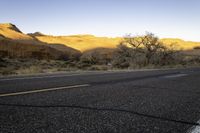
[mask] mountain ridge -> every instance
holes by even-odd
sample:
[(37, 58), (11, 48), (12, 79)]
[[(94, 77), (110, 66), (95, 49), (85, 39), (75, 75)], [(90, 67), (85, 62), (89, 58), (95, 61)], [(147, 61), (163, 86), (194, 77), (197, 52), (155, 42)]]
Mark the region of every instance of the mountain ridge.
[[(64, 35), (60, 36), (46, 35), (40, 32), (31, 33), (25, 34), (18, 29), (14, 24), (8, 23), (3, 23), (5, 24), (0, 24), (0, 35), (2, 35), (0, 39), (4, 37), (12, 39), (21, 42), (31, 43), (35, 43), (37, 44), (39, 42), (51, 45), (55, 44), (59, 44), (64, 45), (67, 47), (69, 47), (77, 50), (83, 52), (88, 50), (97, 48), (101, 47), (106, 48), (116, 48), (117, 46), (123, 39), (122, 37), (113, 37), (115, 38), (109, 37), (99, 37), (92, 35), (88, 34), (76, 35)], [(164, 38), (159, 40), (168, 46), (172, 44), (174, 44), (177, 50), (178, 49), (187, 50), (192, 49), (195, 47), (200, 46), (200, 42), (186, 41), (182, 39), (176, 38)]]

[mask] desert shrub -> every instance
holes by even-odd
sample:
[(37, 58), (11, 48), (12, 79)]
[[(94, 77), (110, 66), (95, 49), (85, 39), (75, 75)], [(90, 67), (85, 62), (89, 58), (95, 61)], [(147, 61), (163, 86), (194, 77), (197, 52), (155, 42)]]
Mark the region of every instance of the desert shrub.
[(14, 71), (12, 70), (14, 69), (1, 69), (0, 71), (0, 75), (13, 75), (18, 74)]
[(200, 46), (197, 46), (192, 49), (195, 49), (193, 50), (200, 49)]
[(160, 42), (159, 38), (158, 38), (151, 33), (147, 33), (146, 35), (142, 36), (126, 36), (121, 44), (117, 47), (114, 58), (113, 59), (113, 63), (112, 61), (113, 66), (121, 68), (125, 68), (129, 67), (134, 68), (139, 68), (148, 66), (160, 66), (174, 64), (178, 62), (179, 62), (178, 53), (172, 47), (171, 49), (166, 47), (165, 46), (162, 42)]
[(18, 74), (29, 74), (38, 73), (42, 73), (43, 72), (42, 67), (36, 66), (31, 66), (27, 67), (23, 68), (23, 67), (18, 69), (16, 72)]
[(4, 62), (5, 64), (5, 60), (3, 60), (3, 58), (0, 58), (0, 68), (3, 67), (5, 67)]
[(87, 62), (79, 61), (76, 65), (77, 68), (80, 69), (86, 69), (87, 67), (91, 67), (92, 65), (91, 64)]
[(89, 50), (84, 52), (81, 57), (80, 60), (80, 62), (84, 64), (97, 65), (106, 65), (110, 63), (113, 57), (113, 53), (114, 51), (113, 49), (101, 48), (97, 48), (95, 49)]
[(86, 64), (91, 64), (91, 65), (99, 63), (98, 62), (98, 55), (99, 57), (98, 53), (92, 52), (88, 53), (85, 53), (81, 56), (80, 61), (81, 63)]
[(4, 58), (3, 61), (4, 59), (3, 63), (0, 63), (0, 75), (6, 75), (21, 74), (25, 74), (40, 73), (44, 73), (60, 71), (72, 71), (78, 70), (77, 66), (70, 66), (69, 63), (70, 62), (58, 60), (47, 60), (29, 59), (16, 59)]
[(121, 44), (119, 45), (118, 45), (116, 50), (115, 50), (113, 58), (112, 63), (113, 66), (119, 68), (126, 68), (130, 66), (130, 61), (132, 58), (132, 54), (133, 56), (132, 51), (133, 53), (132, 49), (129, 48), (125, 45)]
[(196, 65), (200, 64), (200, 56), (185, 56), (184, 60), (185, 64), (190, 65)]
[(93, 65), (89, 67), (87, 67), (87, 70), (97, 70), (98, 71), (103, 70), (104, 71), (109, 69), (110, 68), (106, 65)]

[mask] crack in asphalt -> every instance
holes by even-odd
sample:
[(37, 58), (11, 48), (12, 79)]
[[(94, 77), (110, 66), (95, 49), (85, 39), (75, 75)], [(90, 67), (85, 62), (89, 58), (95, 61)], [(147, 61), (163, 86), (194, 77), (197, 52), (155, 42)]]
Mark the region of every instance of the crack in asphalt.
[(200, 124), (198, 123), (185, 121), (172, 119), (162, 117), (146, 114), (141, 113), (134, 111), (121, 109), (105, 108), (89, 107), (84, 106), (68, 105), (31, 105), (15, 104), (6, 104), (0, 103), (0, 106), (7, 106), (16, 107), (35, 108), (67, 108), (80, 109), (84, 110), (101, 111), (105, 111), (116, 112), (127, 113), (136, 115), (149, 118), (157, 119), (159, 120), (172, 122), (184, 124), (196, 126), (200, 126)]
[[(151, 114), (140, 113), (135, 111), (122, 109), (112, 108), (102, 108), (85, 106), (71, 105), (38, 105), (20, 104), (12, 104), (0, 103), (0, 106), (16, 107), (33, 108), (67, 108), (78, 109), (94, 111), (105, 111), (114, 112), (123, 113), (127, 113), (140, 116), (143, 117), (155, 119), (163, 121), (167, 121), (172, 122), (184, 124), (196, 126), (200, 127), (200, 123), (194, 122), (192, 122), (181, 120), (172, 119), (158, 116), (150, 115)], [(92, 87), (93, 86), (99, 85), (112, 84), (122, 82), (128, 82), (133, 81), (146, 79), (153, 78), (159, 78), (165, 76), (177, 74), (181, 73), (179, 72), (175, 72), (171, 73), (167, 73), (163, 74), (151, 75), (143, 77), (128, 78), (112, 80), (112, 81), (94, 82), (90, 83)], [(143, 87), (147, 88), (162, 89), (168, 89), (170, 88), (165, 88), (149, 86), (141, 86), (137, 85), (133, 87)]]

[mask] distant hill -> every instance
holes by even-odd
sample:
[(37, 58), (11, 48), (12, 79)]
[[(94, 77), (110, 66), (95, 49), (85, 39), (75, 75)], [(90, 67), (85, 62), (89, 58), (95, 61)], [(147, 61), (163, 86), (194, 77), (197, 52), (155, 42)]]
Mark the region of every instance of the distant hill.
[(96, 37), (92, 35), (82, 35), (64, 36), (51, 36), (47, 35), (39, 36), (36, 35), (35, 37), (39, 40), (43, 42), (50, 43), (60, 43), (73, 48), (79, 50), (83, 52), (84, 51), (100, 47), (109, 48), (116, 48), (116, 47), (120, 42), (123, 39), (121, 38), (116, 38), (100, 37)]
[[(100, 37), (96, 37), (92, 35), (83, 35), (65, 36), (58, 36), (40, 35), (34, 35), (36, 36), (34, 37), (43, 42), (50, 43), (60, 43), (73, 48), (76, 49), (77, 49), (83, 52), (84, 51), (101, 47), (106, 48), (116, 48), (116, 47), (122, 40), (122, 38), (116, 38)], [(200, 42), (185, 41), (180, 39), (168, 38), (164, 39), (161, 39), (161, 41), (169, 47), (172, 43), (176, 49), (180, 50), (187, 50), (192, 49), (197, 46), (200, 46)]]
[(185, 41), (181, 39), (169, 38), (164, 38), (166, 39), (161, 39), (162, 42), (168, 46), (172, 44), (174, 44), (177, 49), (186, 50), (190, 50), (194, 48), (195, 47), (196, 47), (200, 46), (200, 42)]
[(38, 36), (42, 34), (38, 32), (34, 34), (30, 35), (25, 34), (20, 31), (15, 25), (8, 23), (4, 23), (6, 24), (0, 24), (0, 56), (2, 57), (19, 58), (29, 58), (48, 59), (67, 59), (71, 57), (81, 56), (80, 55), (80, 51), (74, 49), (69, 47), (62, 44), (56, 44), (54, 45), (39, 41), (38, 39), (33, 36), (37, 35)]
[(40, 36), (44, 36), (44, 34), (40, 32), (36, 32), (34, 33), (29, 33), (26, 35), (32, 36), (30, 37)]
[[(24, 43), (42, 45), (46, 45), (52, 48), (54, 48), (60, 51), (66, 50), (64, 52), (68, 52), (80, 54), (80, 50), (82, 52), (93, 49), (100, 48), (116, 48), (116, 46), (124, 39), (119, 37), (117, 38), (102, 37), (98, 37), (91, 35), (82, 35), (62, 36), (56, 36), (46, 35), (42, 33), (38, 32), (26, 34), (22, 33), (14, 24), (7, 23), (5, 24), (0, 24), (0, 40), (4, 38), (8, 38), (15, 41)], [(194, 48), (195, 47), (200, 46), (200, 42), (196, 42), (186, 41), (179, 39), (169, 38), (165, 38), (160, 40), (169, 47), (172, 43), (174, 46), (174, 48), (184, 50), (190, 50)]]

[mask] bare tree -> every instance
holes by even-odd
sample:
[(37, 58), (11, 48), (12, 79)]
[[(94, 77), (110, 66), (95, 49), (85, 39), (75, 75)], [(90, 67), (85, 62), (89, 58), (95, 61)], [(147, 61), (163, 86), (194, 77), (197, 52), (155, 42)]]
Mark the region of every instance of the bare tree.
[(131, 48), (135, 51), (135, 54), (140, 53), (141, 53), (145, 54), (146, 60), (146, 64), (149, 64), (151, 59), (154, 54), (160, 51), (164, 51), (166, 49), (163, 44), (163, 43), (158, 40), (160, 39), (153, 34), (151, 33), (146, 33), (146, 35), (142, 36), (133, 36), (129, 35), (125, 37), (123, 42), (122, 43), (127, 46)]

